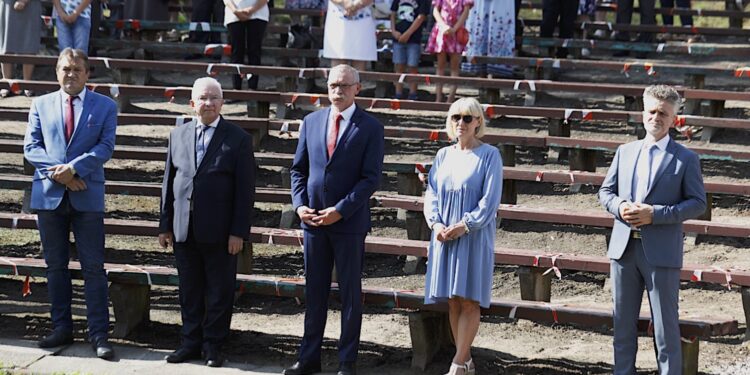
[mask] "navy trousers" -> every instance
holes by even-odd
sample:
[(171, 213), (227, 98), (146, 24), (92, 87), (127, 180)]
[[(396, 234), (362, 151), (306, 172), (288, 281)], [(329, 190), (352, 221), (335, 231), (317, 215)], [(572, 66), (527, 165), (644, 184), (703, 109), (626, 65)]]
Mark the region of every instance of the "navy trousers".
[(365, 233), (355, 234), (332, 233), (324, 229), (304, 230), (304, 253), (306, 277), (305, 299), (306, 311), (304, 325), (304, 335), (300, 347), (299, 360), (303, 362), (319, 362), (321, 357), (321, 348), (327, 317), (332, 270), (335, 263), (342, 305), (341, 318), (341, 332), (338, 349), (340, 362), (354, 362), (357, 357), (362, 319), (361, 276), (363, 265)]
[(54, 330), (72, 332), (73, 328), (71, 305), (72, 293), (71, 276), (68, 268), (70, 245), (69, 238), (71, 226), (73, 231), (84, 279), (84, 294), (86, 305), (89, 340), (93, 341), (99, 338), (108, 339), (109, 320), (107, 278), (103, 265), (104, 259), (104, 233), (103, 212), (84, 212), (76, 210), (71, 204), (66, 192), (60, 204), (55, 210), (39, 210), (37, 214), (40, 234), (47, 269), (48, 291), (51, 304), (51, 317)]

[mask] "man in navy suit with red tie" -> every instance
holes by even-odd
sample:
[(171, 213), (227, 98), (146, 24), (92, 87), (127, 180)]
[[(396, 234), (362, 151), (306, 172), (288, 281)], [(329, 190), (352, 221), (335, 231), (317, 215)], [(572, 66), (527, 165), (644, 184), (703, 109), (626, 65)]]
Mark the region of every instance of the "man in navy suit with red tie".
[(304, 249), (306, 280), (306, 311), (303, 337), (297, 362), (283, 373), (287, 375), (313, 374), (321, 371), (321, 346), (326, 322), (332, 270), (335, 263), (342, 304), (338, 375), (354, 375), (362, 318), (361, 279), (365, 237), (371, 226), (370, 220), (369, 199), (379, 186), (384, 154), (384, 130), (382, 124), (355, 104), (354, 99), (361, 88), (358, 71), (347, 65), (339, 65), (330, 70), (328, 81), (328, 95), (332, 104), (330, 108), (320, 110), (306, 116), (300, 129), (300, 137), (291, 171), (293, 206), (301, 220), (304, 231)]

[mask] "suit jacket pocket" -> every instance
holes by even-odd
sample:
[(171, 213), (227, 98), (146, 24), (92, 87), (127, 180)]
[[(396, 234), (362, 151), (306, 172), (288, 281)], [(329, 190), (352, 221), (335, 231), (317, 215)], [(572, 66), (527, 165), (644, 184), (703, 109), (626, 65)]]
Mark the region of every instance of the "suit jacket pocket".
[(211, 160), (205, 160), (202, 162), (208, 162), (205, 169), (205, 173), (223, 173), (232, 172), (234, 168), (234, 162), (233, 158), (229, 155), (219, 154)]

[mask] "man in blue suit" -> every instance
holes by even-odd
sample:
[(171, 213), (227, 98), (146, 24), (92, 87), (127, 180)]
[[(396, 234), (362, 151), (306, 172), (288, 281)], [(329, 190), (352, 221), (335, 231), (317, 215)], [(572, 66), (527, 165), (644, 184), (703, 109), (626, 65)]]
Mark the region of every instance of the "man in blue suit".
[(180, 363), (203, 356), (208, 367), (220, 367), (224, 361), (220, 352), (225, 339), (229, 335), (236, 281), (237, 257), (250, 233), (250, 215), (254, 200), (255, 164), (251, 136), (241, 128), (223, 119), (220, 115), (223, 102), (221, 85), (212, 77), (198, 78), (193, 86), (190, 104), (196, 114), (196, 120), (174, 129), (170, 135), (162, 192), (159, 243), (163, 247), (173, 246), (179, 278), (179, 297), (183, 326), (181, 330), (181, 346), (165, 358), (168, 363)]
[(706, 200), (698, 155), (668, 137), (669, 129), (674, 123), (681, 98), (673, 87), (662, 85), (656, 85), (645, 88), (643, 121), (647, 134), (645, 139), (622, 145), (618, 149), (599, 192), (600, 202), (615, 218), (608, 254), (610, 258), (614, 309), (614, 374), (636, 374), (637, 325), (644, 288), (647, 292), (652, 315), (656, 356), (660, 374), (680, 374), (682, 361), (678, 309), (678, 297), (680, 282), (680, 272), (683, 262), (683, 221), (701, 216), (706, 208)]
[(71, 309), (72, 287), (68, 268), (70, 227), (73, 230), (85, 283), (84, 293), (87, 310), (88, 335), (97, 357), (110, 360), (114, 354), (108, 339), (109, 320), (107, 286), (107, 277), (103, 267), (104, 257), (104, 163), (110, 159), (114, 149), (117, 115), (116, 104), (109, 98), (86, 89), (85, 85), (89, 75), (88, 59), (83, 51), (67, 48), (61, 52), (56, 67), (56, 73), (61, 90), (40, 97), (32, 102), (24, 144), (24, 157), (36, 168), (32, 185), (31, 208), (37, 210), (39, 230), (47, 269), (48, 289), (51, 302), (51, 315), (54, 332), (38, 342), (39, 347), (47, 348), (73, 343), (73, 326)]
[(384, 154), (384, 130), (382, 124), (355, 104), (354, 100), (361, 87), (358, 72), (348, 65), (339, 65), (330, 70), (328, 81), (328, 95), (332, 104), (330, 108), (317, 111), (305, 117), (301, 127), (297, 149), (291, 170), (293, 206), (301, 220), (304, 231), (304, 250), (306, 277), (305, 299), (306, 309), (303, 338), (300, 347), (298, 361), (283, 373), (287, 375), (313, 374), (321, 371), (321, 346), (326, 322), (332, 270), (335, 263), (342, 304), (338, 375), (354, 375), (362, 318), (361, 280), (364, 252), (364, 240), (370, 229), (369, 199), (379, 186)]

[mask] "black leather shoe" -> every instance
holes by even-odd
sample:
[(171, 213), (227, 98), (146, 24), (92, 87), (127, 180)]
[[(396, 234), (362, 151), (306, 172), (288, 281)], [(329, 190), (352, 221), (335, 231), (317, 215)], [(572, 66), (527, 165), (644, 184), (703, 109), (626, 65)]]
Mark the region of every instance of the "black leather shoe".
[(215, 351), (206, 351), (204, 357), (206, 362), (206, 366), (211, 367), (221, 367), (223, 363), (223, 359), (220, 354), (219, 351), (213, 350)]
[(66, 331), (55, 331), (42, 339), (37, 343), (39, 348), (51, 348), (60, 346), (64, 345), (68, 345), (73, 343), (73, 339), (72, 332)]
[(340, 362), (338, 370), (337, 375), (356, 375), (356, 370), (355, 363), (353, 362)]
[(293, 365), (283, 371), (283, 375), (308, 375), (317, 373), (321, 372), (321, 364), (318, 362), (313, 362), (311, 363), (298, 361)]
[(196, 350), (193, 350), (185, 348), (179, 348), (173, 352), (165, 356), (166, 362), (171, 363), (180, 363), (188, 361), (194, 359), (200, 359), (200, 352)]
[(92, 341), (92, 348), (98, 358), (108, 360), (112, 359), (114, 356), (114, 351), (112, 347), (105, 338), (97, 338)]

